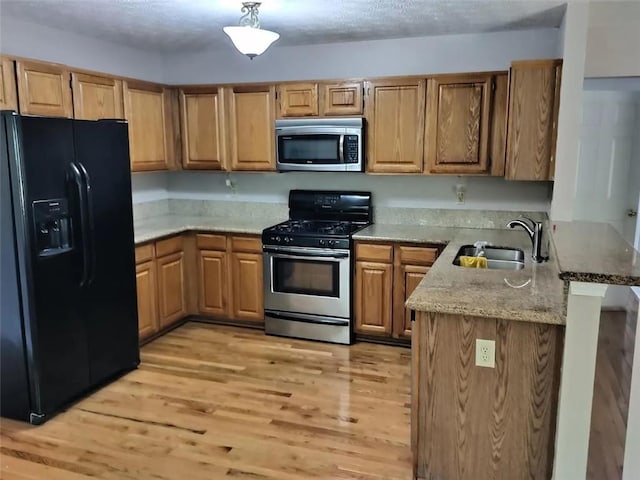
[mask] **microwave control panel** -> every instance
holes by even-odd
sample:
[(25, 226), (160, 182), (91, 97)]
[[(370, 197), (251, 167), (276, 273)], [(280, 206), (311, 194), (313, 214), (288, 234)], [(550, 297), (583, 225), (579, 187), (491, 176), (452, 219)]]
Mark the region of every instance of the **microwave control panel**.
[(344, 142), (344, 158), (345, 163), (358, 163), (358, 146), (359, 140), (357, 135), (345, 135)]

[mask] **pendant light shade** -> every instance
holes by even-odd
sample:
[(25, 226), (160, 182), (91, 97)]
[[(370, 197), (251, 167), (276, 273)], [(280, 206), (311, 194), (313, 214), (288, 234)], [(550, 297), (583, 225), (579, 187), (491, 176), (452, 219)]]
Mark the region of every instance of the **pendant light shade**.
[(261, 29), (258, 17), (258, 7), (262, 4), (259, 2), (244, 2), (241, 11), (244, 15), (241, 17), (239, 26), (227, 26), (222, 29), (230, 38), (236, 47), (242, 54), (246, 55), (251, 59), (265, 52), (272, 43), (279, 39), (280, 35), (275, 32)]

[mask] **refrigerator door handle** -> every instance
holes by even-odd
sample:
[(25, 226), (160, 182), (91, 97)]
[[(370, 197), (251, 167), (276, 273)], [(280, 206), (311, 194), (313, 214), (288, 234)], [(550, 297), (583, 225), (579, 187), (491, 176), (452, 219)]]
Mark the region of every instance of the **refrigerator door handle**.
[(96, 255), (94, 246), (95, 244), (94, 238), (95, 232), (94, 216), (93, 199), (93, 195), (90, 177), (85, 167), (81, 162), (77, 162), (79, 168), (84, 178), (84, 183), (86, 207), (86, 218), (88, 223), (89, 253), (88, 251), (90, 262), (88, 284), (90, 284), (94, 281), (96, 272)]
[(86, 192), (85, 188), (84, 188), (82, 175), (77, 165), (72, 162), (70, 165), (72, 177), (77, 189), (79, 203), (82, 250), (82, 259), (83, 263), (82, 268), (82, 276), (80, 282), (80, 287), (83, 287), (88, 284), (90, 273), (90, 266), (88, 257), (89, 251), (89, 242), (87, 212), (87, 204), (85, 196)]

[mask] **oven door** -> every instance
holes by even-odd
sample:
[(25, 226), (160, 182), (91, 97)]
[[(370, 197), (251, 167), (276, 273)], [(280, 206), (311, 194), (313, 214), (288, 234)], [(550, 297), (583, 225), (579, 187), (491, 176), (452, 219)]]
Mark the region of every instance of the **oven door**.
[(314, 248), (288, 247), (274, 247), (264, 246), (264, 268), (265, 310), (346, 318), (350, 318), (350, 250), (338, 250)]
[(344, 134), (335, 132), (335, 129), (307, 128), (302, 131), (293, 132), (285, 130), (277, 131), (277, 170), (282, 171), (308, 170), (321, 171), (346, 171), (346, 167), (344, 160)]

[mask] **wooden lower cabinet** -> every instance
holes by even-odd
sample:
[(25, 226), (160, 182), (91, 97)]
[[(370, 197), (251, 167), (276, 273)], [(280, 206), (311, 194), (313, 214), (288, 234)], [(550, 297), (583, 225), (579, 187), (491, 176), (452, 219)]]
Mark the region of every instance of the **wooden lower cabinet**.
[(198, 307), (200, 315), (213, 316), (217, 318), (262, 323), (264, 319), (264, 309), (262, 244), (259, 236), (250, 236), (207, 234), (196, 235), (198, 262)]
[[(500, 319), (417, 312), (412, 339), (412, 424), (413, 479), (455, 479), (460, 480), (513, 479), (549, 480), (552, 476), (557, 404), (563, 347), (564, 327), (560, 326)], [(495, 368), (476, 367), (474, 363), (476, 338), (495, 340)]]
[(406, 340), (411, 339), (411, 326), (410, 311), (403, 305), (427, 273), (430, 267), (437, 258), (439, 247), (404, 244), (382, 244), (357, 242), (356, 247), (355, 298), (355, 330), (357, 334)]
[(139, 337), (143, 340), (170, 326), (187, 315), (187, 304), (185, 254), (183, 250), (183, 237), (180, 235), (138, 246), (135, 248)]
[(167, 327), (186, 316), (187, 312), (186, 307), (186, 294), (184, 286), (185, 267), (184, 256), (184, 252), (180, 251), (157, 259), (158, 291), (160, 327), (163, 328)]
[(136, 277), (137, 295), (139, 338), (142, 340), (158, 332), (159, 328), (159, 321), (157, 313), (157, 292), (156, 266), (154, 261), (151, 260), (146, 262), (136, 265)]

